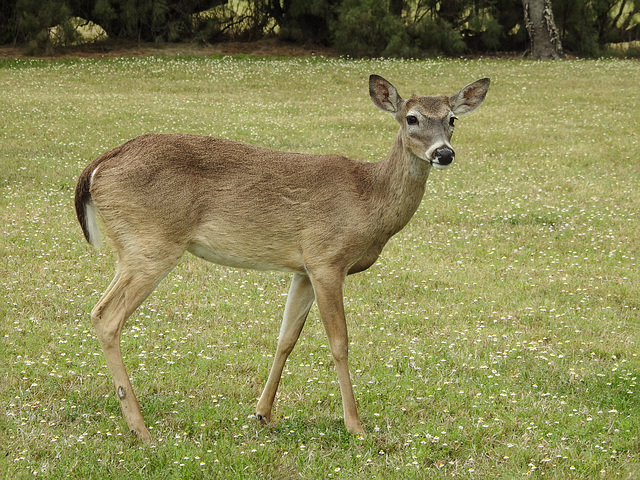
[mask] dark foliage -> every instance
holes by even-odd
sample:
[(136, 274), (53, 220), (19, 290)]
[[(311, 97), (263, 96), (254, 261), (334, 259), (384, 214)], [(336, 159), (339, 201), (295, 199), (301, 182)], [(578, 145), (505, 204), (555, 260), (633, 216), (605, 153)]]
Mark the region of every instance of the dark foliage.
[[(78, 32), (88, 21), (99, 25), (109, 38), (138, 42), (154, 42), (248, 40), (274, 35), (285, 41), (335, 47), (341, 53), (356, 57), (390, 56), (419, 58), (436, 55), (454, 55), (463, 53), (524, 52), (528, 47), (527, 33), (523, 23), (522, 0), (251, 0), (230, 3), (225, 0), (6, 0), (0, 3), (0, 44), (23, 44), (34, 50), (49, 48), (53, 45), (70, 45), (87, 41)], [(609, 43), (640, 41), (640, 0), (553, 0), (554, 15), (565, 51), (583, 56), (600, 56)]]

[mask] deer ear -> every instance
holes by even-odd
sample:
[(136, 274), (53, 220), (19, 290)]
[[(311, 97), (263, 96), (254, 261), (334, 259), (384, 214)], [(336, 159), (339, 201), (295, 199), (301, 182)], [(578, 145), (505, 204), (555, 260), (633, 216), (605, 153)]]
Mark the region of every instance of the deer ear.
[(490, 82), (490, 78), (483, 78), (468, 85), (450, 97), (451, 108), (454, 114), (458, 115), (470, 113), (481, 105), (486, 95), (489, 88)]
[(400, 105), (403, 101), (396, 89), (392, 84), (383, 78), (377, 75), (371, 75), (369, 81), (369, 92), (372, 100), (375, 105), (382, 110), (391, 113), (395, 113), (399, 110)]

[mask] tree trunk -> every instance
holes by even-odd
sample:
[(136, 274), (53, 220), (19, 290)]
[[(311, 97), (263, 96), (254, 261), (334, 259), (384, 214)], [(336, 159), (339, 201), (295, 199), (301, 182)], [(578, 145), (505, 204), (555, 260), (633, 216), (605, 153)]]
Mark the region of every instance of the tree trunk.
[(563, 53), (559, 34), (555, 24), (551, 3), (551, 0), (522, 0), (524, 11), (524, 19), (531, 43), (531, 57), (535, 59), (557, 59), (562, 58)]

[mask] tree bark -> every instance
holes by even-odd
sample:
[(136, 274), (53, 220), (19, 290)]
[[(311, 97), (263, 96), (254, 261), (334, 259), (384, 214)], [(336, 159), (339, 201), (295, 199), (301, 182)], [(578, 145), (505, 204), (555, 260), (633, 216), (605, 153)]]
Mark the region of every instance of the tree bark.
[(531, 57), (535, 59), (558, 59), (564, 57), (559, 34), (554, 21), (551, 0), (522, 0), (524, 11), (524, 19), (531, 43)]

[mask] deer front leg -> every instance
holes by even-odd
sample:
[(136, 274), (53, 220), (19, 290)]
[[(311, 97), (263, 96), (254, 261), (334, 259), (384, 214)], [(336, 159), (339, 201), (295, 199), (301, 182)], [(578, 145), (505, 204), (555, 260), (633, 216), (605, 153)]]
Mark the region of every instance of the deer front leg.
[(320, 274), (314, 273), (311, 277), (319, 310), (328, 339), (337, 372), (342, 399), (344, 414), (344, 420), (347, 431), (353, 434), (360, 434), (364, 433), (358, 414), (349, 371), (348, 360), (348, 337), (343, 300), (343, 291), (344, 275), (327, 273)]
[(297, 341), (314, 300), (314, 294), (312, 285), (308, 276), (299, 274), (294, 274), (288, 295), (283, 317), (276, 353), (268, 379), (258, 403), (256, 410), (256, 418), (263, 423), (269, 422), (275, 397), (285, 363)]

